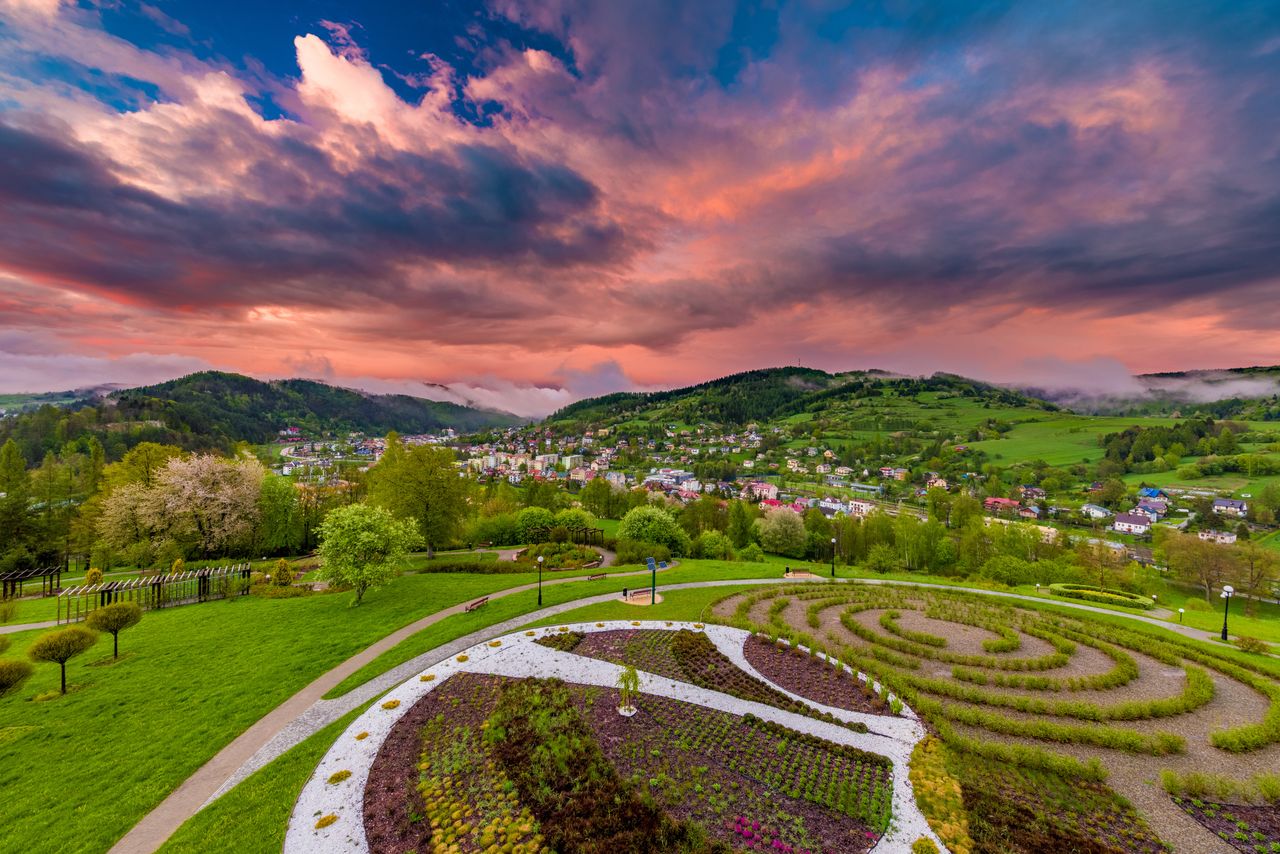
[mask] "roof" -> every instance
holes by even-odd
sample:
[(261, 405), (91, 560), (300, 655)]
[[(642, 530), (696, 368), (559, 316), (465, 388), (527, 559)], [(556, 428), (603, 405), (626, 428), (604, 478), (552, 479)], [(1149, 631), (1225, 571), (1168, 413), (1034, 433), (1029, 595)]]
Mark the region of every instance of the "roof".
[(1150, 518), (1141, 514), (1125, 513), (1121, 513), (1116, 516), (1115, 521), (1116, 524), (1122, 524), (1139, 525), (1148, 527), (1152, 524)]

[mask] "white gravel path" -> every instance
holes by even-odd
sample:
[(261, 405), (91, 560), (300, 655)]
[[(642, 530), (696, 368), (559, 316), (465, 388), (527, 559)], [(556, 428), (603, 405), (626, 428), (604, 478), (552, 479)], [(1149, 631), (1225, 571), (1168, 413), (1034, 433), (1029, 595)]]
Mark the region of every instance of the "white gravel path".
[[(557, 677), (567, 682), (613, 688), (622, 668), (612, 663), (554, 650), (534, 643), (536, 638), (557, 628), (515, 633), (459, 651), (451, 650), (433, 666), (418, 670), (352, 723), (323, 758), (295, 804), (285, 840), (284, 854), (368, 854), (362, 811), (365, 786), (376, 755), (395, 723), (423, 696), (454, 673), (467, 672), (516, 677)], [(893, 763), (893, 821), (873, 851), (877, 854), (907, 853), (913, 840), (926, 835), (945, 850), (916, 806), (908, 777), (910, 751), (925, 732), (912, 712), (906, 717), (875, 716), (822, 706), (790, 693), (796, 699), (848, 721), (863, 721), (875, 731), (863, 734), (841, 726), (651, 674), (640, 673), (640, 691), (739, 715), (750, 713), (793, 729), (885, 756)], [(741, 651), (749, 633), (728, 627), (709, 626), (704, 629), (717, 648), (760, 679)], [(690, 623), (616, 621), (570, 625), (570, 630), (588, 632), (627, 629), (697, 629)], [(351, 772), (349, 777), (335, 784), (327, 781), (339, 771)], [(332, 815), (337, 819), (320, 830), (314, 826), (321, 818)]]

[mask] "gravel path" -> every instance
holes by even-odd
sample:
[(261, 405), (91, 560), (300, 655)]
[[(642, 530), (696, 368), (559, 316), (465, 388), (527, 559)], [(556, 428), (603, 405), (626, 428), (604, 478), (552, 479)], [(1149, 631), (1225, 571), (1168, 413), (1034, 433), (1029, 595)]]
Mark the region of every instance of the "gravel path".
[[(392, 727), (417, 701), (455, 672), (475, 672), (516, 678), (553, 677), (572, 683), (614, 688), (622, 667), (613, 663), (554, 650), (534, 643), (537, 637), (528, 632), (513, 634), (438, 658), (443, 649), (431, 652), (436, 664), (416, 671), (388, 694), (385, 703), (370, 708), (347, 729), (325, 756), (302, 791), (291, 816), (283, 854), (365, 854), (369, 851), (363, 824), (364, 790), (370, 768)], [(821, 706), (796, 695), (792, 697), (848, 721), (867, 721), (877, 732), (860, 734), (838, 725), (643, 672), (640, 676), (640, 691), (738, 715), (751, 714), (798, 731), (886, 756), (893, 762), (893, 822), (872, 852), (904, 852), (915, 839), (925, 835), (938, 842), (916, 804), (907, 772), (911, 749), (924, 735), (923, 727), (912, 717), (875, 716)], [(758, 678), (741, 651), (749, 632), (722, 626), (707, 626), (704, 630), (719, 650)], [(619, 621), (602, 624), (574, 624), (568, 628), (585, 633), (636, 628), (631, 622)], [(697, 627), (688, 623), (643, 622), (639, 628), (666, 630)], [(334, 772), (349, 771), (351, 776), (336, 785), (327, 783)], [(337, 819), (323, 828), (315, 828), (319, 817), (333, 815)]]

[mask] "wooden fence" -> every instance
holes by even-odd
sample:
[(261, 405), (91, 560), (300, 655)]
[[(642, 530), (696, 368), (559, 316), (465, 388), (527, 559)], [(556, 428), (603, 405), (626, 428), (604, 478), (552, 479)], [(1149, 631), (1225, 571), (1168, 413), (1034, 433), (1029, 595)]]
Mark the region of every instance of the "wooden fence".
[(145, 610), (150, 610), (226, 598), (233, 595), (247, 595), (250, 565), (246, 563), (237, 565), (186, 571), (179, 573), (72, 587), (60, 592), (58, 599), (57, 623), (76, 623), (86, 618), (93, 610), (115, 602), (135, 602)]
[(0, 599), (19, 598), (25, 594), (25, 583), (38, 580), (41, 584), (41, 596), (51, 596), (56, 594), (61, 585), (62, 567), (53, 567), (37, 568), (0, 573)]

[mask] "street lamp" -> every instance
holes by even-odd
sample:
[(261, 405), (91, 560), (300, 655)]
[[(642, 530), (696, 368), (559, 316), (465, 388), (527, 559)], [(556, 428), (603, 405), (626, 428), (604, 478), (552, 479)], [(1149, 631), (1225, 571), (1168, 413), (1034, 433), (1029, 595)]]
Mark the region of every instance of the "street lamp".
[(1180, 624), (1184, 621), (1185, 608), (1179, 608), (1178, 611)]
[(540, 555), (537, 557), (538, 571), (538, 605), (541, 609), (543, 603), (542, 594), (542, 573), (544, 558), (544, 556)]
[(831, 558), (831, 577), (835, 579), (835, 563), (837, 539), (834, 536), (831, 540), (832, 549)]
[(1231, 597), (1234, 592), (1234, 588), (1230, 585), (1224, 585), (1221, 596), (1224, 601), (1224, 621), (1221, 634), (1221, 638), (1224, 642), (1229, 640), (1227, 623), (1229, 610), (1229, 605)]

